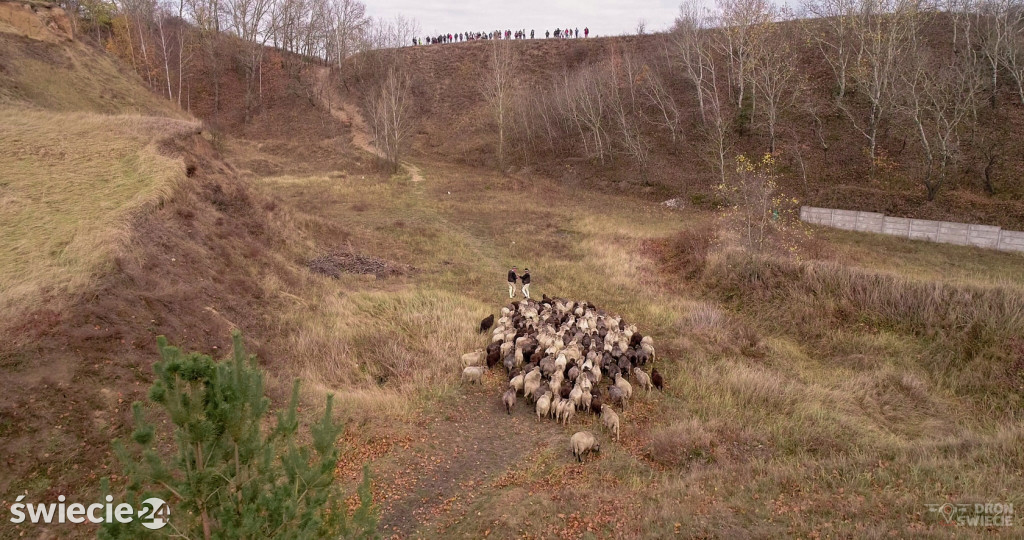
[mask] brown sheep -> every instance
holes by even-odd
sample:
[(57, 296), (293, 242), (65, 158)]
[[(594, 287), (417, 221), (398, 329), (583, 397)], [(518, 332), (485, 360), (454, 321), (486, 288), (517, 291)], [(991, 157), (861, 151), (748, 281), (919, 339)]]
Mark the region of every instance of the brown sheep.
[(490, 329), (494, 322), (494, 316), (495, 315), (491, 314), (482, 320), (480, 324), (479, 333), (483, 333)]
[(651, 379), (653, 386), (659, 390), (663, 390), (663, 378), (656, 368), (653, 368), (651, 375)]

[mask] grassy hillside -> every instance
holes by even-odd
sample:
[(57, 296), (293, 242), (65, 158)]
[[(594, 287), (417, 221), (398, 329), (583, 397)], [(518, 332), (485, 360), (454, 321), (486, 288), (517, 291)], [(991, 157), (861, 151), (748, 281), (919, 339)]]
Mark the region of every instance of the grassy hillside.
[[(512, 170), (537, 171), (569, 183), (603, 189), (643, 191), (653, 198), (681, 197), (699, 206), (714, 200), (714, 186), (720, 182), (713, 155), (709, 154), (693, 85), (687, 78), (671, 34), (581, 40), (529, 40), (506, 43), (513, 59), (514, 96), (510, 105), (510, 161)], [(962, 157), (936, 201), (929, 201), (919, 179), (923, 175), (915, 135), (908, 120), (897, 106), (883, 127), (877, 171), (870, 173), (866, 139), (835, 104), (833, 74), (807, 33), (822, 21), (803, 20), (780, 23), (779, 49), (792, 50), (796, 72), (794, 82), (804, 89), (793, 107), (781, 116), (777, 156), (785, 191), (807, 203), (923, 218), (983, 222), (1024, 230), (1024, 192), (1018, 180), (1024, 161), (1009, 149), (1016, 134), (1024, 131), (1024, 109), (1008, 84), (1000, 87), (1000, 107), (978, 106), (978, 129), (960, 134)], [(394, 60), (410, 78), (415, 133), (412, 145), (414, 152), (475, 166), (496, 166), (497, 125), (483, 95), (495, 42), (479, 41), (438, 46), (406, 47), (392, 53)], [(622, 96), (638, 94), (649, 120), (636, 122), (650, 160), (644, 172), (621, 147), (605, 160), (589, 157), (580, 138), (586, 129), (569, 118), (555, 117), (541, 105), (567, 99), (563, 81), (593, 75), (593, 70), (609, 70)], [(770, 146), (763, 122), (748, 105), (729, 113), (726, 160), (729, 165), (737, 154), (762, 155)], [(948, 18), (939, 15), (922, 18), (923, 54), (947, 55), (953, 28)], [(652, 77), (657, 77), (681, 117), (675, 138), (659, 125), (662, 113), (646, 100), (644, 82)], [(376, 63), (367, 59), (355, 59), (344, 79), (360, 95), (372, 94)], [(990, 169), (995, 195), (988, 194), (982, 184), (991, 140), (1000, 140), (1000, 157)], [(858, 115), (867, 111), (866, 100), (851, 89), (845, 103)], [(607, 137), (614, 143), (618, 136), (613, 113), (605, 112)], [(733, 99), (722, 73), (722, 100)], [(550, 121), (554, 135), (536, 126)], [(606, 94), (604, 108), (609, 109), (612, 96)], [(523, 134), (533, 128), (532, 139)], [(717, 59), (728, 66), (727, 57)], [(592, 79), (585, 86), (600, 84)]]
[(182, 161), (164, 156), (157, 150), (158, 140), (196, 131), (199, 124), (178, 119), (122, 115), (108, 116), (92, 113), (61, 113), (0, 107), (0, 169), (3, 173), (0, 225), (6, 233), (0, 239), (0, 307), (6, 311), (38, 299), (43, 291), (61, 296), (91, 282), (128, 234), (129, 221), (139, 212), (167, 198), (186, 171)]

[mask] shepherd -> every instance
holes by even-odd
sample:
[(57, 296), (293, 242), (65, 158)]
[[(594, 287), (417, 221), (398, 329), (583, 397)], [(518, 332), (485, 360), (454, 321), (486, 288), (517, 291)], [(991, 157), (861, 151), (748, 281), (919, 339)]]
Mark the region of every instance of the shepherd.
[(518, 278), (517, 273), (517, 267), (513, 266), (508, 273), (508, 278), (509, 294), (510, 298), (514, 298), (515, 294), (516, 282)]
[(530, 300), (529, 286), (530, 288), (530, 272), (528, 268), (524, 268), (524, 273), (521, 277), (522, 287), (522, 292), (525, 299)]

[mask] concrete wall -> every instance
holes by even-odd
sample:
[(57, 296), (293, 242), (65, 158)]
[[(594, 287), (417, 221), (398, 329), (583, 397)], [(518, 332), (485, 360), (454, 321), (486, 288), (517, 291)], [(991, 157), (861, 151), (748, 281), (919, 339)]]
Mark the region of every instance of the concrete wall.
[(804, 222), (847, 230), (870, 232), (936, 242), (979, 247), (1024, 253), (1024, 232), (1004, 230), (996, 226), (892, 217), (880, 213), (833, 209), (802, 206), (800, 212), (800, 219)]

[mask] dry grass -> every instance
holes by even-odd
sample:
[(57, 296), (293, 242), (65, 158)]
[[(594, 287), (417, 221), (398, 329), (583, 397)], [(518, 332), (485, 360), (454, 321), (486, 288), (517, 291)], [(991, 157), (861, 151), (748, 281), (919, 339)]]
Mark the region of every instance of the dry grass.
[(5, 232), (0, 239), (0, 309), (9, 310), (44, 291), (59, 293), (73, 292), (91, 279), (128, 235), (127, 225), (133, 213), (158, 202), (172, 193), (175, 180), (184, 177), (185, 167), (180, 161), (160, 155), (155, 145), (159, 139), (197, 129), (196, 123), (162, 118), (75, 113), (63, 114), (39, 111), (0, 109), (0, 170), (4, 171), (0, 186), (0, 228)]

